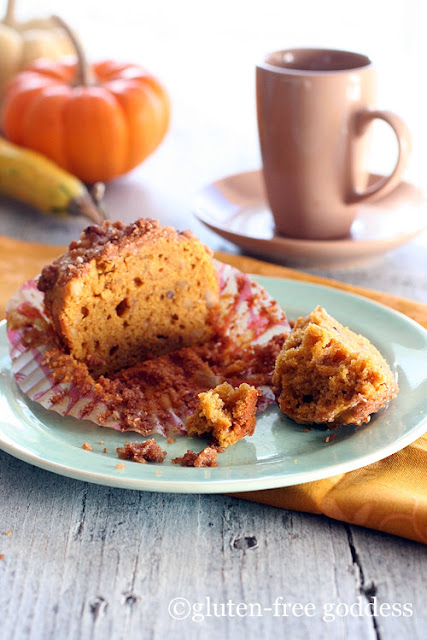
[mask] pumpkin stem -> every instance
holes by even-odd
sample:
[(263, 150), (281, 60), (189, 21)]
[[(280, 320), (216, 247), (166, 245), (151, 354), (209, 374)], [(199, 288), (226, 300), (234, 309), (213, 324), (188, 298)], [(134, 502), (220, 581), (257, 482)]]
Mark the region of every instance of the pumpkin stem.
[(15, 10), (16, 0), (8, 0), (6, 8), (6, 13), (3, 22), (7, 25), (12, 26), (14, 25), (16, 21), (15, 16)]
[(94, 76), (90, 66), (87, 61), (85, 53), (79, 40), (69, 25), (61, 18), (53, 14), (52, 18), (66, 33), (74, 47), (77, 58), (77, 67), (75, 81), (75, 85), (80, 86), (87, 86), (96, 84)]
[(102, 206), (100, 202), (95, 200), (91, 193), (86, 192), (82, 195), (74, 198), (70, 201), (68, 208), (69, 213), (76, 215), (82, 215), (86, 217), (96, 224), (100, 225), (108, 218), (105, 210)]

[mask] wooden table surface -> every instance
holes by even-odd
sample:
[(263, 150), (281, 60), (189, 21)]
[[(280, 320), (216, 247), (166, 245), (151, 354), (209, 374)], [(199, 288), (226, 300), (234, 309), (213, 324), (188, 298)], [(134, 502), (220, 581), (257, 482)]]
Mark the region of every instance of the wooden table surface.
[[(73, 480), (36, 468), (0, 451), (0, 555), (0, 638), (20, 640), (36, 639), (117, 640), (180, 638), (309, 638), (385, 640), (424, 639), (427, 621), (426, 606), (427, 549), (421, 544), (308, 514), (286, 511), (220, 495), (179, 495), (120, 490)], [(215, 250), (238, 250), (202, 227), (190, 213), (194, 195), (203, 185), (222, 176), (260, 166), (252, 103), (245, 121), (247, 135), (240, 124), (237, 105), (230, 104), (232, 118), (225, 122), (222, 102), (217, 113), (198, 110), (196, 95), (191, 96), (188, 71), (183, 88), (178, 87), (177, 73), (169, 75), (175, 108), (171, 131), (159, 150), (137, 170), (107, 187), (106, 204), (110, 217), (130, 221), (141, 215), (149, 215), (181, 228), (190, 227)], [(375, 261), (349, 269), (325, 270), (309, 269), (313, 273), (427, 302), (427, 239), (423, 236)], [(0, 234), (33, 242), (63, 245), (76, 238), (86, 221), (48, 218), (27, 209), (2, 201), (0, 205)], [(366, 607), (375, 597), (379, 604), (410, 605), (413, 615), (366, 616)], [(6, 265), (2, 277), (13, 288), (18, 274)], [(282, 603), (314, 604), (311, 608), (284, 611)], [(252, 606), (252, 615), (237, 606), (240, 602)], [(234, 89), (233, 78), (223, 77), (230, 92)], [(200, 93), (204, 106), (214, 95)], [(206, 77), (201, 87), (208, 91)], [(164, 62), (164, 77), (169, 67)]]

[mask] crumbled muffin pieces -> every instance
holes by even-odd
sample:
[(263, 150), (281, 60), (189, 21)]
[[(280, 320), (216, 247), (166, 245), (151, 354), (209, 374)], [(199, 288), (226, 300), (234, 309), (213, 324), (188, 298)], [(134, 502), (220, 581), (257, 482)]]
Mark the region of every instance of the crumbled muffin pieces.
[(132, 461), (144, 464), (147, 462), (156, 463), (162, 463), (167, 454), (154, 439), (149, 439), (141, 443), (135, 442), (126, 442), (124, 446), (120, 448), (117, 448), (118, 458)]
[(224, 449), (246, 436), (252, 435), (257, 421), (255, 416), (257, 401), (260, 394), (256, 388), (244, 383), (235, 389), (226, 382), (208, 391), (198, 394), (198, 404), (194, 412), (189, 418), (186, 425), (188, 436), (199, 435), (197, 436), (208, 435), (214, 443)]
[(172, 459), (172, 463), (187, 467), (217, 467), (218, 450), (214, 447), (207, 447), (197, 454), (191, 450), (187, 450), (183, 457), (179, 457)]

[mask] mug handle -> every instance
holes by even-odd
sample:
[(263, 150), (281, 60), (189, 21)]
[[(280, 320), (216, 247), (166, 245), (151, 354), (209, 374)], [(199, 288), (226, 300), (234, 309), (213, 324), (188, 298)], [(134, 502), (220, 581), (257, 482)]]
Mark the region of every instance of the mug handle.
[(352, 202), (358, 202), (379, 195), (383, 196), (389, 193), (397, 186), (400, 181), (401, 176), (407, 164), (411, 149), (411, 137), (408, 128), (401, 118), (392, 112), (384, 110), (366, 109), (357, 112), (356, 117), (355, 129), (357, 135), (362, 135), (373, 120), (377, 119), (381, 119), (391, 126), (396, 136), (398, 144), (398, 157), (394, 169), (390, 175), (382, 178), (371, 185), (363, 192), (353, 192), (352, 197)]

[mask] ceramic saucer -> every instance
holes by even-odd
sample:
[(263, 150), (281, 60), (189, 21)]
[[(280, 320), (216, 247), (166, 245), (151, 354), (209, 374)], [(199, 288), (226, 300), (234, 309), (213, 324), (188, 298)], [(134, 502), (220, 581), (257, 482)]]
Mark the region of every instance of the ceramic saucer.
[[(427, 227), (426, 198), (422, 190), (408, 182), (402, 182), (393, 192), (378, 200), (362, 204), (348, 237), (339, 240), (319, 241), (294, 239), (280, 236), (275, 233), (273, 218), (266, 199), (261, 170), (256, 170), (226, 177), (204, 188), (197, 196), (194, 207), (195, 216), (213, 231), (249, 252), (278, 262), (303, 266), (339, 267), (350, 266), (371, 259), (408, 242)], [(381, 176), (371, 174), (370, 183), (378, 180)]]

